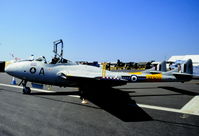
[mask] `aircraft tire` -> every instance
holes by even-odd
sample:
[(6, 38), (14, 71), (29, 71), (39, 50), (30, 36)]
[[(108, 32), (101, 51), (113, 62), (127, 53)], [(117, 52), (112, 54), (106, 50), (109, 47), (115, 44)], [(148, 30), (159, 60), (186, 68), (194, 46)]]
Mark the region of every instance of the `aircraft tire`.
[(23, 94), (30, 94), (31, 93), (31, 89), (28, 87), (24, 87), (23, 90)]

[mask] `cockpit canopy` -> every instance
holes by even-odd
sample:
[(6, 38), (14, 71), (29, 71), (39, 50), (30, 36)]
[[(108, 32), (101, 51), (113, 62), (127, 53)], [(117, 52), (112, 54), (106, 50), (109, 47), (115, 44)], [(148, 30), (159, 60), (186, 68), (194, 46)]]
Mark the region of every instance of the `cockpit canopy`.
[(62, 58), (60, 58), (56, 57), (52, 58), (51, 62), (47, 62), (46, 58), (43, 56), (41, 56), (36, 59), (34, 59), (34, 55), (32, 55), (28, 58), (30, 59), (24, 60), (19, 60), (22, 61), (37, 61), (42, 62), (48, 64), (73, 64), (73, 65), (78, 63), (75, 63), (69, 60)]
[(50, 63), (51, 64), (64, 63), (65, 64), (70, 63), (71, 65), (72, 61), (62, 58), (60, 58), (54, 57)]
[(40, 61), (46, 63), (47, 63), (46, 58), (43, 56), (38, 57), (35, 61)]

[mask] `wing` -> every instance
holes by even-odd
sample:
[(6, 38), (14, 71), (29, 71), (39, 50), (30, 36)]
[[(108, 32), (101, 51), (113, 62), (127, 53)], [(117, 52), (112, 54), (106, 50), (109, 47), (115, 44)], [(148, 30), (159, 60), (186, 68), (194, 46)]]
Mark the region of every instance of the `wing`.
[(80, 72), (76, 73), (77, 72), (70, 73), (63, 71), (62, 71), (57, 74), (60, 78), (61, 78), (65, 80), (67, 80), (71, 82), (75, 82), (78, 86), (87, 84), (95, 86), (96, 85), (101, 85), (108, 87), (118, 86), (127, 84), (127, 80), (122, 79), (120, 78), (104, 77), (103, 77), (99, 75), (88, 73), (78, 73)]

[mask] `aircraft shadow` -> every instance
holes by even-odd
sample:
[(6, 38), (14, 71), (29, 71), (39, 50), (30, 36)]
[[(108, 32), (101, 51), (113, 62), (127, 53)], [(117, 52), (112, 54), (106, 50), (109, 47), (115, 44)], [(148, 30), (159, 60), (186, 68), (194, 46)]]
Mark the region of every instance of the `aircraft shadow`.
[(188, 91), (186, 90), (173, 87), (163, 86), (161, 86), (157, 88), (160, 88), (168, 90), (179, 93), (192, 96), (199, 95), (199, 93)]
[[(128, 122), (150, 121), (153, 120), (143, 109), (138, 106), (134, 100), (132, 100), (129, 94), (129, 92), (118, 90), (120, 89), (108, 88), (92, 88), (94, 87), (87, 89), (90, 91), (86, 91), (85, 98), (89, 100), (92, 103), (96, 105), (102, 109), (108, 112), (114, 116), (118, 118), (123, 121)], [(39, 92), (32, 92), (30, 95), (38, 96), (43, 95), (77, 95), (81, 94), (77, 91), (73, 92), (55, 92), (51, 93)], [(90, 106), (86, 105), (84, 106), (88, 106), (88, 107)]]
[(92, 89), (86, 93), (86, 99), (87, 99), (94, 104), (98, 106), (111, 114), (123, 121), (128, 122), (150, 121), (153, 120), (151, 116), (150, 116), (141, 108), (137, 105), (135, 101), (131, 99), (128, 93), (129, 92), (122, 91), (118, 89), (110, 88), (105, 88), (107, 89), (102, 88), (100, 89), (96, 87)]

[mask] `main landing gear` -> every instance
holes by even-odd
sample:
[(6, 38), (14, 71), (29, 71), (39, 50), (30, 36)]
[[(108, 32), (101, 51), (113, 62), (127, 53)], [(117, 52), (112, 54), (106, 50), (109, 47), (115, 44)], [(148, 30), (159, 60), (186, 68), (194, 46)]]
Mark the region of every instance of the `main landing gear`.
[(79, 89), (80, 97), (80, 99), (83, 101), (80, 103), (84, 104), (88, 104), (88, 100), (86, 99), (85, 88), (80, 87)]
[(23, 89), (23, 94), (30, 94), (31, 92), (31, 91), (30, 87), (28, 87), (26, 86), (27, 82), (26, 80), (22, 80), (20, 84), (18, 85), (21, 85), (22, 83)]

